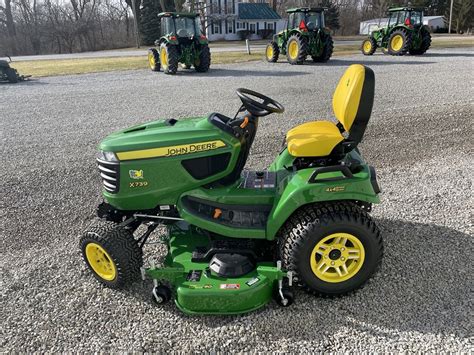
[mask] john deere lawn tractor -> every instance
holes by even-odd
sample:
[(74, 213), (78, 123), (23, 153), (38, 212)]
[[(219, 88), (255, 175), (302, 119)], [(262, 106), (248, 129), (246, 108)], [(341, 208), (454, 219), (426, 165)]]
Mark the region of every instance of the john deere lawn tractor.
[(211, 57), (207, 37), (200, 32), (200, 26), (199, 15), (192, 13), (172, 13), (168, 12), (157, 15), (161, 18), (161, 33), (162, 37), (155, 41), (156, 48), (150, 48), (148, 51), (148, 57), (149, 65), (152, 71), (160, 71), (160, 67), (166, 74), (175, 74), (177, 71), (180, 62), (184, 68), (189, 69), (193, 66), (197, 72), (208, 72), (211, 62)]
[(266, 50), (266, 58), (268, 62), (276, 62), (281, 54), (286, 55), (290, 64), (303, 64), (308, 54), (312, 58), (314, 62), (325, 62), (329, 60), (333, 51), (333, 41), (329, 31), (325, 26), (324, 15), (325, 8), (298, 8), (287, 10), (288, 15), (287, 29), (280, 32), (274, 36), (272, 42), (267, 45)]
[(372, 55), (379, 46), (386, 53), (400, 56), (409, 53), (413, 55), (420, 55), (425, 53), (431, 45), (431, 36), (428, 27), (423, 24), (423, 8), (401, 7), (389, 9), (389, 19), (387, 27), (377, 29), (370, 34), (369, 38), (363, 41), (361, 50), (364, 55)]
[[(113, 288), (122, 288), (140, 276), (153, 280), (152, 300), (160, 304), (173, 299), (178, 308), (189, 314), (234, 314), (248, 312), (263, 306), (273, 299), (282, 306), (289, 306), (293, 300), (292, 286), (297, 285), (314, 294), (333, 296), (346, 294), (361, 287), (377, 269), (381, 262), (383, 247), (379, 230), (369, 214), (372, 204), (379, 202), (379, 189), (374, 168), (364, 161), (357, 147), (363, 136), (371, 114), (374, 95), (374, 74), (370, 68), (353, 64), (344, 74), (334, 92), (333, 107), (338, 124), (328, 121), (311, 121), (292, 128), (286, 135), (286, 144), (268, 169), (260, 171), (243, 170), (253, 143), (260, 119), (274, 113), (281, 113), (285, 110), (280, 103), (259, 93), (246, 89), (236, 90), (242, 105), (233, 118), (220, 113), (182, 120), (168, 119), (142, 124), (111, 134), (100, 145), (98, 166), (103, 185), (104, 202), (98, 206), (99, 222), (93, 224), (81, 235), (80, 246), (84, 260), (94, 276), (104, 285)], [(158, 226), (166, 231), (158, 238), (169, 250), (161, 263), (143, 263), (143, 247)]]

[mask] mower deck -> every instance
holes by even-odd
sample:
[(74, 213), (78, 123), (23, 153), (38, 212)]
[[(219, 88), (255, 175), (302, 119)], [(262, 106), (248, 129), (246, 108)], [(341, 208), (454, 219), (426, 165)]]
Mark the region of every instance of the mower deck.
[[(227, 273), (236, 274), (244, 272), (245, 274), (233, 277), (220, 276), (214, 271), (216, 266), (214, 257), (220, 253), (242, 257), (242, 253), (250, 254), (252, 250), (246, 250), (244, 245), (239, 251), (236, 243), (227, 245), (225, 241), (221, 239), (222, 243), (211, 243), (209, 235), (202, 234), (185, 222), (181, 222), (168, 227), (168, 238), (166, 242), (170, 248), (163, 267), (152, 267), (142, 270), (143, 274), (153, 279), (156, 287), (162, 283), (168, 283), (175, 292), (175, 303), (179, 309), (188, 314), (238, 314), (253, 311), (267, 304), (275, 294), (278, 298), (278, 290), (282, 285), (283, 278), (292, 276), (282, 270), (280, 266), (270, 262), (256, 262), (249, 272), (241, 271), (238, 265), (233, 265), (227, 268)], [(234, 248), (235, 254), (229, 253), (230, 248)], [(249, 260), (255, 259), (251, 256)]]

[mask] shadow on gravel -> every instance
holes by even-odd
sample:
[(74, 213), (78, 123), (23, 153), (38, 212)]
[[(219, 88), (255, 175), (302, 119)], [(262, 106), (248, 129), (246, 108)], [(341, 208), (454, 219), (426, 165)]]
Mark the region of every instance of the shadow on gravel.
[[(453, 229), (431, 224), (414, 223), (402, 220), (377, 219), (377, 222), (382, 232), (385, 245), (385, 254), (382, 268), (375, 277), (361, 290), (351, 295), (334, 299), (327, 299), (311, 296), (297, 289), (295, 303), (289, 308), (282, 308), (273, 303), (262, 309), (243, 316), (188, 316), (181, 313), (171, 302), (161, 307), (161, 311), (190, 324), (198, 322), (211, 329), (218, 328), (226, 325), (236, 326), (244, 321), (255, 319), (262, 328), (258, 331), (268, 339), (291, 338), (305, 340), (324, 336), (319, 333), (323, 327), (326, 333), (332, 333), (344, 328), (365, 332), (386, 338), (400, 339), (400, 332), (419, 332), (425, 334), (454, 334), (461, 337), (469, 337), (469, 318), (470, 262), (473, 250), (470, 235)], [(151, 304), (151, 282), (136, 284), (124, 293)], [(267, 318), (266, 322), (258, 321), (259, 318)]]
[(359, 60), (361, 61), (350, 59), (332, 59), (325, 63), (305, 62), (305, 65), (322, 66), (346, 66), (354, 64), (371, 65), (377, 66), (378, 65), (420, 65), (433, 64), (437, 62), (429, 61), (417, 61), (409, 60), (405, 61), (395, 60), (386, 61), (370, 60)]
[(20, 85), (24, 86), (41, 85), (48, 85), (48, 83), (41, 81), (38, 79), (30, 79), (23, 81), (13, 84), (8, 82), (4, 82), (0, 81), (0, 85)]
[(435, 57), (440, 58), (459, 57), (464, 57), (469, 58), (474, 57), (474, 53), (430, 53), (428, 52), (424, 54), (423, 57)]
[(270, 71), (248, 70), (226, 69), (216, 68), (212, 68), (206, 73), (202, 76), (211, 77), (226, 77), (230, 76), (237, 77), (247, 77), (245, 76), (254, 77), (286, 77), (291, 76), (306, 75), (311, 74), (307, 72), (295, 71)]

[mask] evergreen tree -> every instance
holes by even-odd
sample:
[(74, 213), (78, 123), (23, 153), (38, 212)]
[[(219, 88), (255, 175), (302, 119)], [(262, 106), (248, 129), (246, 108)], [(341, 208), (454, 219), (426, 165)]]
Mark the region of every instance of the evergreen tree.
[(320, 4), (321, 7), (327, 8), (327, 11), (325, 13), (325, 22), (326, 26), (330, 28), (333, 32), (334, 31), (340, 28), (339, 19), (339, 8), (334, 1), (328, 0), (322, 0)]
[(160, 39), (160, 20), (157, 15), (162, 11), (161, 6), (159, 0), (143, 0), (142, 2), (140, 24), (140, 30), (142, 43), (145, 45), (153, 45), (155, 40)]

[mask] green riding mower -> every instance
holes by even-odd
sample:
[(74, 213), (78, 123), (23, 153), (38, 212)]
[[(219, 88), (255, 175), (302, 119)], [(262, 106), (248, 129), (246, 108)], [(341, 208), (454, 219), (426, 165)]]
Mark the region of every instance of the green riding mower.
[[(337, 124), (329, 121), (307, 122), (288, 131), (285, 145), (268, 169), (260, 171), (243, 170), (251, 149), (260, 119), (272, 113), (281, 113), (285, 110), (280, 103), (259, 93), (245, 89), (236, 90), (242, 105), (233, 118), (216, 112), (199, 118), (160, 120), (136, 126), (111, 134), (100, 145), (98, 167), (103, 184), (104, 202), (97, 207), (100, 220), (88, 227), (81, 237), (80, 246), (84, 260), (95, 277), (107, 287), (120, 288), (140, 277), (153, 280), (152, 299), (159, 304), (174, 299), (176, 306), (187, 314), (237, 314), (251, 311), (263, 306), (273, 299), (281, 306), (289, 306), (293, 301), (292, 286), (299, 286), (310, 293), (327, 296), (335, 296), (350, 293), (365, 284), (381, 263), (383, 248), (379, 230), (369, 214), (372, 204), (379, 202), (379, 189), (374, 168), (364, 161), (357, 147), (362, 138), (371, 114), (374, 95), (374, 74), (370, 68), (353, 64), (342, 77), (334, 93), (333, 106)], [(162, 263), (143, 262), (143, 248), (153, 231), (156, 238), (167, 246), (167, 252)], [(157, 227), (163, 230), (158, 238)]]
[(413, 55), (420, 55), (425, 53), (431, 45), (431, 37), (428, 26), (423, 25), (423, 8), (400, 7), (389, 9), (389, 18), (387, 26), (374, 30), (367, 39), (363, 41), (361, 50), (364, 55), (371, 55), (375, 52), (377, 48), (382, 48), (382, 51), (387, 54), (401, 56), (409, 53)]
[(193, 66), (197, 72), (208, 72), (211, 62), (211, 57), (207, 37), (201, 33), (200, 26), (199, 15), (192, 13), (172, 13), (168, 12), (157, 14), (161, 21), (161, 37), (155, 41), (156, 48), (150, 48), (148, 51), (148, 59), (149, 65), (152, 71), (160, 71), (160, 67), (165, 74), (176, 74), (180, 62), (184, 69), (189, 69)]
[(266, 58), (268, 62), (276, 62), (281, 54), (286, 55), (290, 64), (303, 64), (309, 54), (315, 62), (327, 62), (330, 58), (333, 52), (333, 41), (329, 31), (325, 26), (324, 15), (325, 8), (297, 8), (287, 10), (288, 16), (287, 28), (275, 35), (271, 43), (266, 46)]

